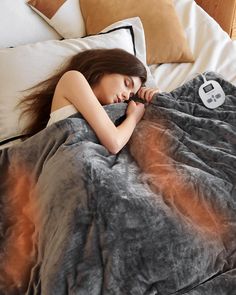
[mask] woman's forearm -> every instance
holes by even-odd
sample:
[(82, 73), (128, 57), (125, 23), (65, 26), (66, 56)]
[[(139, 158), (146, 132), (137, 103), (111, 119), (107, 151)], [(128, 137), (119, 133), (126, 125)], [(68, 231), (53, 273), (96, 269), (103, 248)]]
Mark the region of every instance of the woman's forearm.
[(116, 147), (113, 152), (116, 154), (117, 153), (121, 150), (128, 141), (130, 138), (136, 126), (137, 122), (135, 116), (131, 115), (130, 115), (126, 117), (126, 119), (117, 127), (116, 140)]

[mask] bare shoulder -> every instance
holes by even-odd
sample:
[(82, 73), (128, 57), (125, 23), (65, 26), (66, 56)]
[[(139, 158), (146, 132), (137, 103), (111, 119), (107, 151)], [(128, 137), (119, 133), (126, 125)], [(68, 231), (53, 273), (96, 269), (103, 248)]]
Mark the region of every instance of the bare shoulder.
[[(71, 85), (75, 86), (79, 84), (87, 82), (84, 76), (81, 72), (75, 70), (72, 70), (65, 72), (60, 79), (58, 83), (58, 86), (60, 87), (73, 86)], [(85, 83), (87, 84), (89, 83)]]
[(77, 93), (77, 98), (78, 100), (79, 89), (81, 89), (81, 84), (87, 83), (85, 77), (80, 72), (76, 71), (66, 71), (68, 72), (64, 73), (58, 82), (56, 86), (52, 101), (51, 111), (54, 111), (63, 107), (70, 104), (76, 105), (75, 104), (73, 99), (71, 100), (70, 98), (75, 96), (70, 92), (74, 92)]
[(63, 74), (63, 75), (58, 83), (58, 91), (63, 98), (71, 104), (72, 104), (86, 117), (87, 110), (96, 112), (100, 109), (103, 109), (97, 98), (94, 94), (92, 89), (88, 82), (82, 73), (78, 71), (74, 70), (70, 70)]
[(76, 106), (78, 106), (79, 100), (83, 98), (85, 94), (86, 95), (92, 92), (92, 90), (88, 82), (82, 73), (78, 71), (74, 70), (70, 70), (63, 74), (58, 83), (56, 90), (64, 99), (68, 100), (68, 101)]
[(85, 79), (83, 74), (80, 72), (76, 70), (70, 70), (66, 72), (62, 75), (62, 76), (60, 80), (63, 81), (69, 81), (75, 79)]

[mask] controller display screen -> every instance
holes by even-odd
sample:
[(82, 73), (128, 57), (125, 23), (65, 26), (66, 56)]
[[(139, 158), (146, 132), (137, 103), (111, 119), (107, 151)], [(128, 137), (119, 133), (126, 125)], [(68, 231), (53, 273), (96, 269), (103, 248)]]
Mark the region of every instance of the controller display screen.
[(213, 85), (211, 84), (206, 85), (208, 86), (203, 87), (205, 93), (206, 93), (212, 90), (213, 89), (214, 89)]

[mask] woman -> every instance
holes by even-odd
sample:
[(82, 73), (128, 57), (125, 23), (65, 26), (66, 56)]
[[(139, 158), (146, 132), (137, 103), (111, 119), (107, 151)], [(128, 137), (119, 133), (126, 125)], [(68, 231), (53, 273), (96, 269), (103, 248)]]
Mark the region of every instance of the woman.
[(148, 102), (152, 99), (153, 94), (158, 90), (142, 87), (146, 81), (147, 75), (145, 67), (140, 60), (133, 55), (121, 49), (93, 49), (86, 50), (75, 55), (65, 67), (52, 77), (33, 88), (33, 93), (23, 99), (20, 104), (23, 106), (23, 114), (28, 113), (32, 119), (31, 123), (26, 127), (25, 132), (32, 135), (54, 122), (65, 118), (79, 111), (96, 134), (100, 141), (111, 153), (115, 154), (119, 152), (128, 141), (136, 125), (141, 119), (145, 111), (144, 104), (130, 101), (126, 111), (126, 118), (120, 125), (116, 127), (111, 120), (102, 106), (113, 103), (119, 103), (128, 100), (132, 95), (137, 94)]

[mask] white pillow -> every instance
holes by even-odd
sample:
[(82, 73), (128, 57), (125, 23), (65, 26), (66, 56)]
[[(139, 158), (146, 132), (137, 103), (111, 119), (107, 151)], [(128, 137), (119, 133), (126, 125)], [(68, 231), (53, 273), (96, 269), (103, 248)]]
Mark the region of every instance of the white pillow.
[(21, 45), (31, 43), (38, 41), (43, 41), (53, 39), (61, 39), (61, 36), (51, 27), (37, 14), (25, 3), (25, 0), (0, 0), (0, 48), (4, 48), (8, 47)]
[(53, 0), (54, 2), (47, 0), (41, 1), (43, 0), (28, 0), (28, 5), (46, 21), (50, 25), (62, 36), (65, 38), (76, 38), (80, 37), (85, 36), (85, 26), (83, 18), (81, 13), (79, 0), (66, 0), (61, 6), (61, 1), (55, 2), (57, 1)]
[[(20, 135), (26, 121), (19, 121), (20, 110), (15, 107), (23, 95), (22, 91), (29, 88), (52, 75), (57, 68), (78, 52), (85, 49), (96, 48), (121, 48), (133, 54), (136, 50), (136, 56), (145, 63), (146, 57), (145, 42), (142, 24), (139, 18), (138, 17), (118, 22), (108, 27), (101, 32), (105, 33), (82, 38), (62, 40), (51, 40), (28, 45), (4, 49), (0, 50), (0, 140), (2, 140)], [(146, 67), (149, 74), (150, 84), (153, 81), (148, 67)]]

